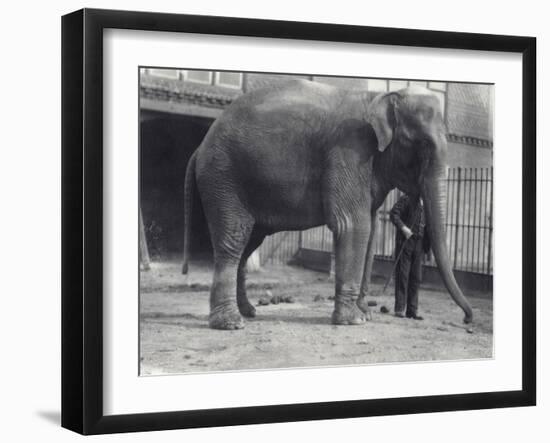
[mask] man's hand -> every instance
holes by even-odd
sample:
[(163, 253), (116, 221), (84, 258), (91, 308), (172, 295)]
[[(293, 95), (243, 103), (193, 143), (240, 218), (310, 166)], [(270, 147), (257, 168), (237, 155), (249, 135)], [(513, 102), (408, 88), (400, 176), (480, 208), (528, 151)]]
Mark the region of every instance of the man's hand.
[(413, 235), (413, 233), (409, 227), (405, 226), (403, 226), (402, 231), (403, 234), (407, 240)]

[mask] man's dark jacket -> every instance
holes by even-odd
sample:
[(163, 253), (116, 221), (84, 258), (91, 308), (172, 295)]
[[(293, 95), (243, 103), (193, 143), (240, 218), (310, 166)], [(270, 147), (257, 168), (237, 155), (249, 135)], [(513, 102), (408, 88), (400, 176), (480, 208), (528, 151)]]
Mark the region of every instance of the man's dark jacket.
[(402, 195), (390, 211), (390, 219), (396, 227), (396, 242), (399, 249), (405, 239), (405, 235), (401, 232), (404, 225), (410, 228), (416, 238), (422, 238), (422, 247), (424, 252), (426, 253), (430, 252), (431, 244), (424, 210), (419, 201), (415, 206), (407, 195)]

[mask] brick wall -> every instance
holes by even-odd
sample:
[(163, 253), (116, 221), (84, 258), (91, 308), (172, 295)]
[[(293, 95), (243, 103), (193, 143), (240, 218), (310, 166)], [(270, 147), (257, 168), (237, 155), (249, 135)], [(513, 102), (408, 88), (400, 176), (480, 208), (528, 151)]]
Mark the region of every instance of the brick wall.
[(491, 86), (487, 85), (461, 84), (457, 83), (449, 83), (447, 91), (447, 124), (449, 133), (461, 136), (469, 136), (493, 141), (493, 125), (492, 118), (493, 108)]

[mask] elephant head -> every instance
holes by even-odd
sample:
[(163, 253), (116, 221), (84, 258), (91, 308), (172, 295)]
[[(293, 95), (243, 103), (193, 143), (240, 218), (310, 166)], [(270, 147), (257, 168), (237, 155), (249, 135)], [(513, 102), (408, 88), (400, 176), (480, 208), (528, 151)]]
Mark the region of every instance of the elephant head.
[(455, 280), (447, 249), (444, 223), (446, 203), (446, 168), (447, 144), (445, 127), (438, 97), (426, 88), (410, 87), (399, 91), (381, 94), (372, 101), (368, 109), (367, 118), (377, 137), (380, 161), (378, 174), (393, 187), (398, 188), (413, 198), (422, 196), (424, 203), (433, 252), (443, 280), (454, 301), (461, 307), (465, 314), (464, 323), (472, 322), (472, 309)]

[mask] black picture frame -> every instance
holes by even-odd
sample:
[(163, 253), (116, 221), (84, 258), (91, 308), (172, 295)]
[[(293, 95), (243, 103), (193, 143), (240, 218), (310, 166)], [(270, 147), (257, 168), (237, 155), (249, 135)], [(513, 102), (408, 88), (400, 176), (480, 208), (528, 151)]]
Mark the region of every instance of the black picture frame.
[[(312, 420), (536, 405), (536, 103), (536, 38), (357, 26), (156, 13), (83, 9), (64, 16), (62, 20), (62, 367), (62, 426), (83, 434), (92, 434)], [(108, 28), (309, 40), (508, 52), (522, 54), (523, 84), (522, 158), (523, 188), (522, 327), (522, 388), (516, 391), (494, 392), (300, 404), (267, 405), (263, 406), (106, 416), (103, 412), (103, 345), (102, 341), (103, 229), (103, 125), (102, 121), (103, 91), (103, 31)]]

